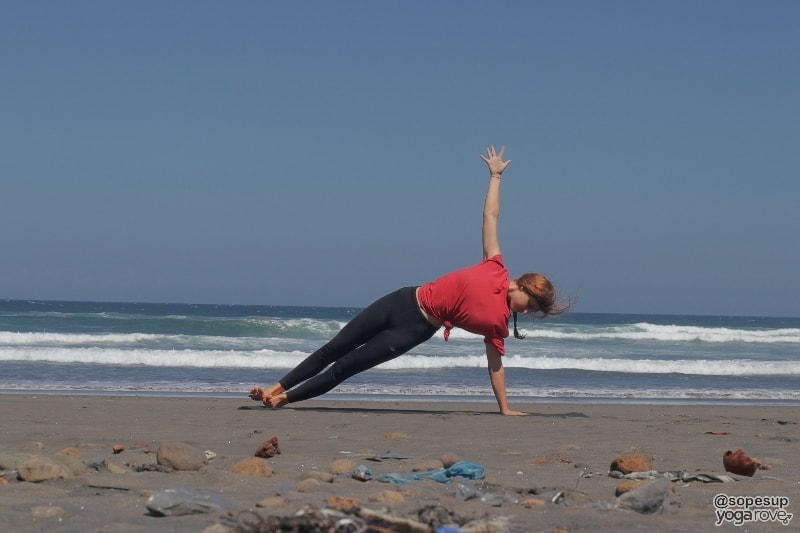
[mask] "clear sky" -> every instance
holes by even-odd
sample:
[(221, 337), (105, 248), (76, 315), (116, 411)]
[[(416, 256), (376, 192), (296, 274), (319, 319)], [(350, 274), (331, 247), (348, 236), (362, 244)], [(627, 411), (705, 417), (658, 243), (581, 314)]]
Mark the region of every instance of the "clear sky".
[(339, 306), (363, 306), (392, 289), (424, 282), (481, 260), (480, 221), (488, 174), (479, 156), (488, 144), (505, 145), (512, 163), (503, 179), (500, 243), (512, 277), (528, 271), (546, 272), (566, 295), (577, 299), (574, 311), (590, 312), (800, 316), (800, 2), (794, 1), (414, 1), (18, 1), (3, 3), (0, 34), (0, 298)]

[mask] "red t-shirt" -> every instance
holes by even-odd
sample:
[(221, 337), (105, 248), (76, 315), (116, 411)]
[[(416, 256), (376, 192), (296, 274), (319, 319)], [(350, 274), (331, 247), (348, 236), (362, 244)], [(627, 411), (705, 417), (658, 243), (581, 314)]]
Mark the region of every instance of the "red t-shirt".
[(491, 342), (498, 350), (501, 355), (505, 353), (504, 338), (508, 336), (508, 321), (510, 314), (507, 298), (509, 283), (507, 270), (504, 266), (502, 256), (498, 254), (476, 265), (452, 272), (422, 286), (419, 292), (420, 303), (424, 310), (444, 322), (445, 329), (444, 336), (446, 341), (449, 337), (450, 328), (458, 327), (475, 334), (483, 335), (486, 343)]

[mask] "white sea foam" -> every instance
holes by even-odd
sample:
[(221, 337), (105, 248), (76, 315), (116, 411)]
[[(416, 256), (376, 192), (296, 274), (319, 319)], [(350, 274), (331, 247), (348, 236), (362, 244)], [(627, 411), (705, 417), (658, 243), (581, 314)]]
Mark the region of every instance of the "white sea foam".
[(529, 330), (521, 330), (530, 338), (540, 338), (570, 340), (580, 340), (612, 339), (641, 341), (731, 343), (800, 343), (800, 328), (770, 329), (751, 329), (713, 328), (693, 326), (661, 325), (646, 323), (609, 327), (595, 327), (576, 331), (565, 328), (533, 328)]
[[(571, 341), (620, 340), (666, 342), (680, 343), (684, 342), (727, 343), (800, 344), (800, 328), (764, 329), (744, 329), (674, 325), (659, 325), (643, 322), (637, 324), (614, 326), (569, 326), (557, 324), (528, 328), (520, 327), (520, 331), (530, 339), (538, 338)], [(125, 344), (139, 342), (174, 342), (179, 339), (218, 344), (227, 342), (235, 344), (248, 337), (233, 336), (179, 335), (144, 333), (72, 333), (0, 331), (0, 345), (34, 344), (63, 345), (90, 344)], [(293, 319), (253, 318), (244, 320), (252, 326), (263, 328), (265, 333), (272, 332), (282, 338), (298, 335), (302, 338), (310, 333), (325, 339), (331, 337), (344, 326), (346, 322), (302, 318)], [(455, 327), (450, 334), (451, 341), (482, 339), (483, 337)], [(267, 338), (251, 337), (263, 343)], [(438, 332), (434, 338), (441, 338), (442, 333)]]
[[(282, 351), (267, 349), (251, 351), (223, 350), (191, 350), (126, 349), (91, 347), (76, 348), (62, 347), (0, 347), (0, 361), (100, 364), (105, 365), (140, 365), (157, 367), (287, 369), (295, 366), (309, 354), (303, 351)], [(762, 361), (743, 359), (724, 361), (704, 359), (676, 360), (605, 358), (599, 357), (558, 357), (509, 355), (504, 358), (504, 366), (511, 368), (521, 368), (533, 370), (573, 370), (635, 374), (679, 374), (713, 376), (737, 376), (800, 375), (800, 361)], [(484, 355), (438, 356), (408, 354), (380, 365), (385, 370), (412, 370), (454, 368), (485, 368), (486, 360)]]

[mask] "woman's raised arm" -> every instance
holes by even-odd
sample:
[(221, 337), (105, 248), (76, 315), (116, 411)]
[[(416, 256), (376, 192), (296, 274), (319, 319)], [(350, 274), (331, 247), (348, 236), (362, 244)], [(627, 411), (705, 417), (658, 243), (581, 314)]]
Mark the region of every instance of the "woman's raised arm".
[(481, 155), (481, 159), (485, 162), (489, 170), (490, 178), (484, 206), (482, 228), (483, 260), (500, 253), (497, 222), (500, 210), (500, 185), (503, 172), (512, 160), (503, 161), (504, 145), (497, 154), (494, 147), (490, 146), (487, 150), (487, 156)]

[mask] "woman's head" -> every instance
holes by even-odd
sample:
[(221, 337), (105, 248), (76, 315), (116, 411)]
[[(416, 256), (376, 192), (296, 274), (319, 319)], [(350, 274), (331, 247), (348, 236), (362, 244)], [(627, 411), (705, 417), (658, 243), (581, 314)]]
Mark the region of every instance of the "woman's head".
[(514, 337), (523, 338), (519, 334), (516, 325), (517, 312), (522, 312), (538, 318), (542, 318), (563, 313), (569, 308), (569, 303), (559, 303), (555, 288), (547, 277), (538, 273), (527, 273), (514, 280), (518, 293), (523, 293), (528, 300), (524, 303), (520, 294), (516, 294), (517, 304), (525, 307), (517, 311), (513, 309), (514, 325)]
[(564, 312), (568, 306), (559, 306), (557, 303), (557, 297), (555, 288), (547, 277), (541, 274), (535, 273), (527, 273), (515, 280), (518, 288), (528, 296), (529, 300), (528, 312), (533, 314), (537, 317), (543, 317)]

